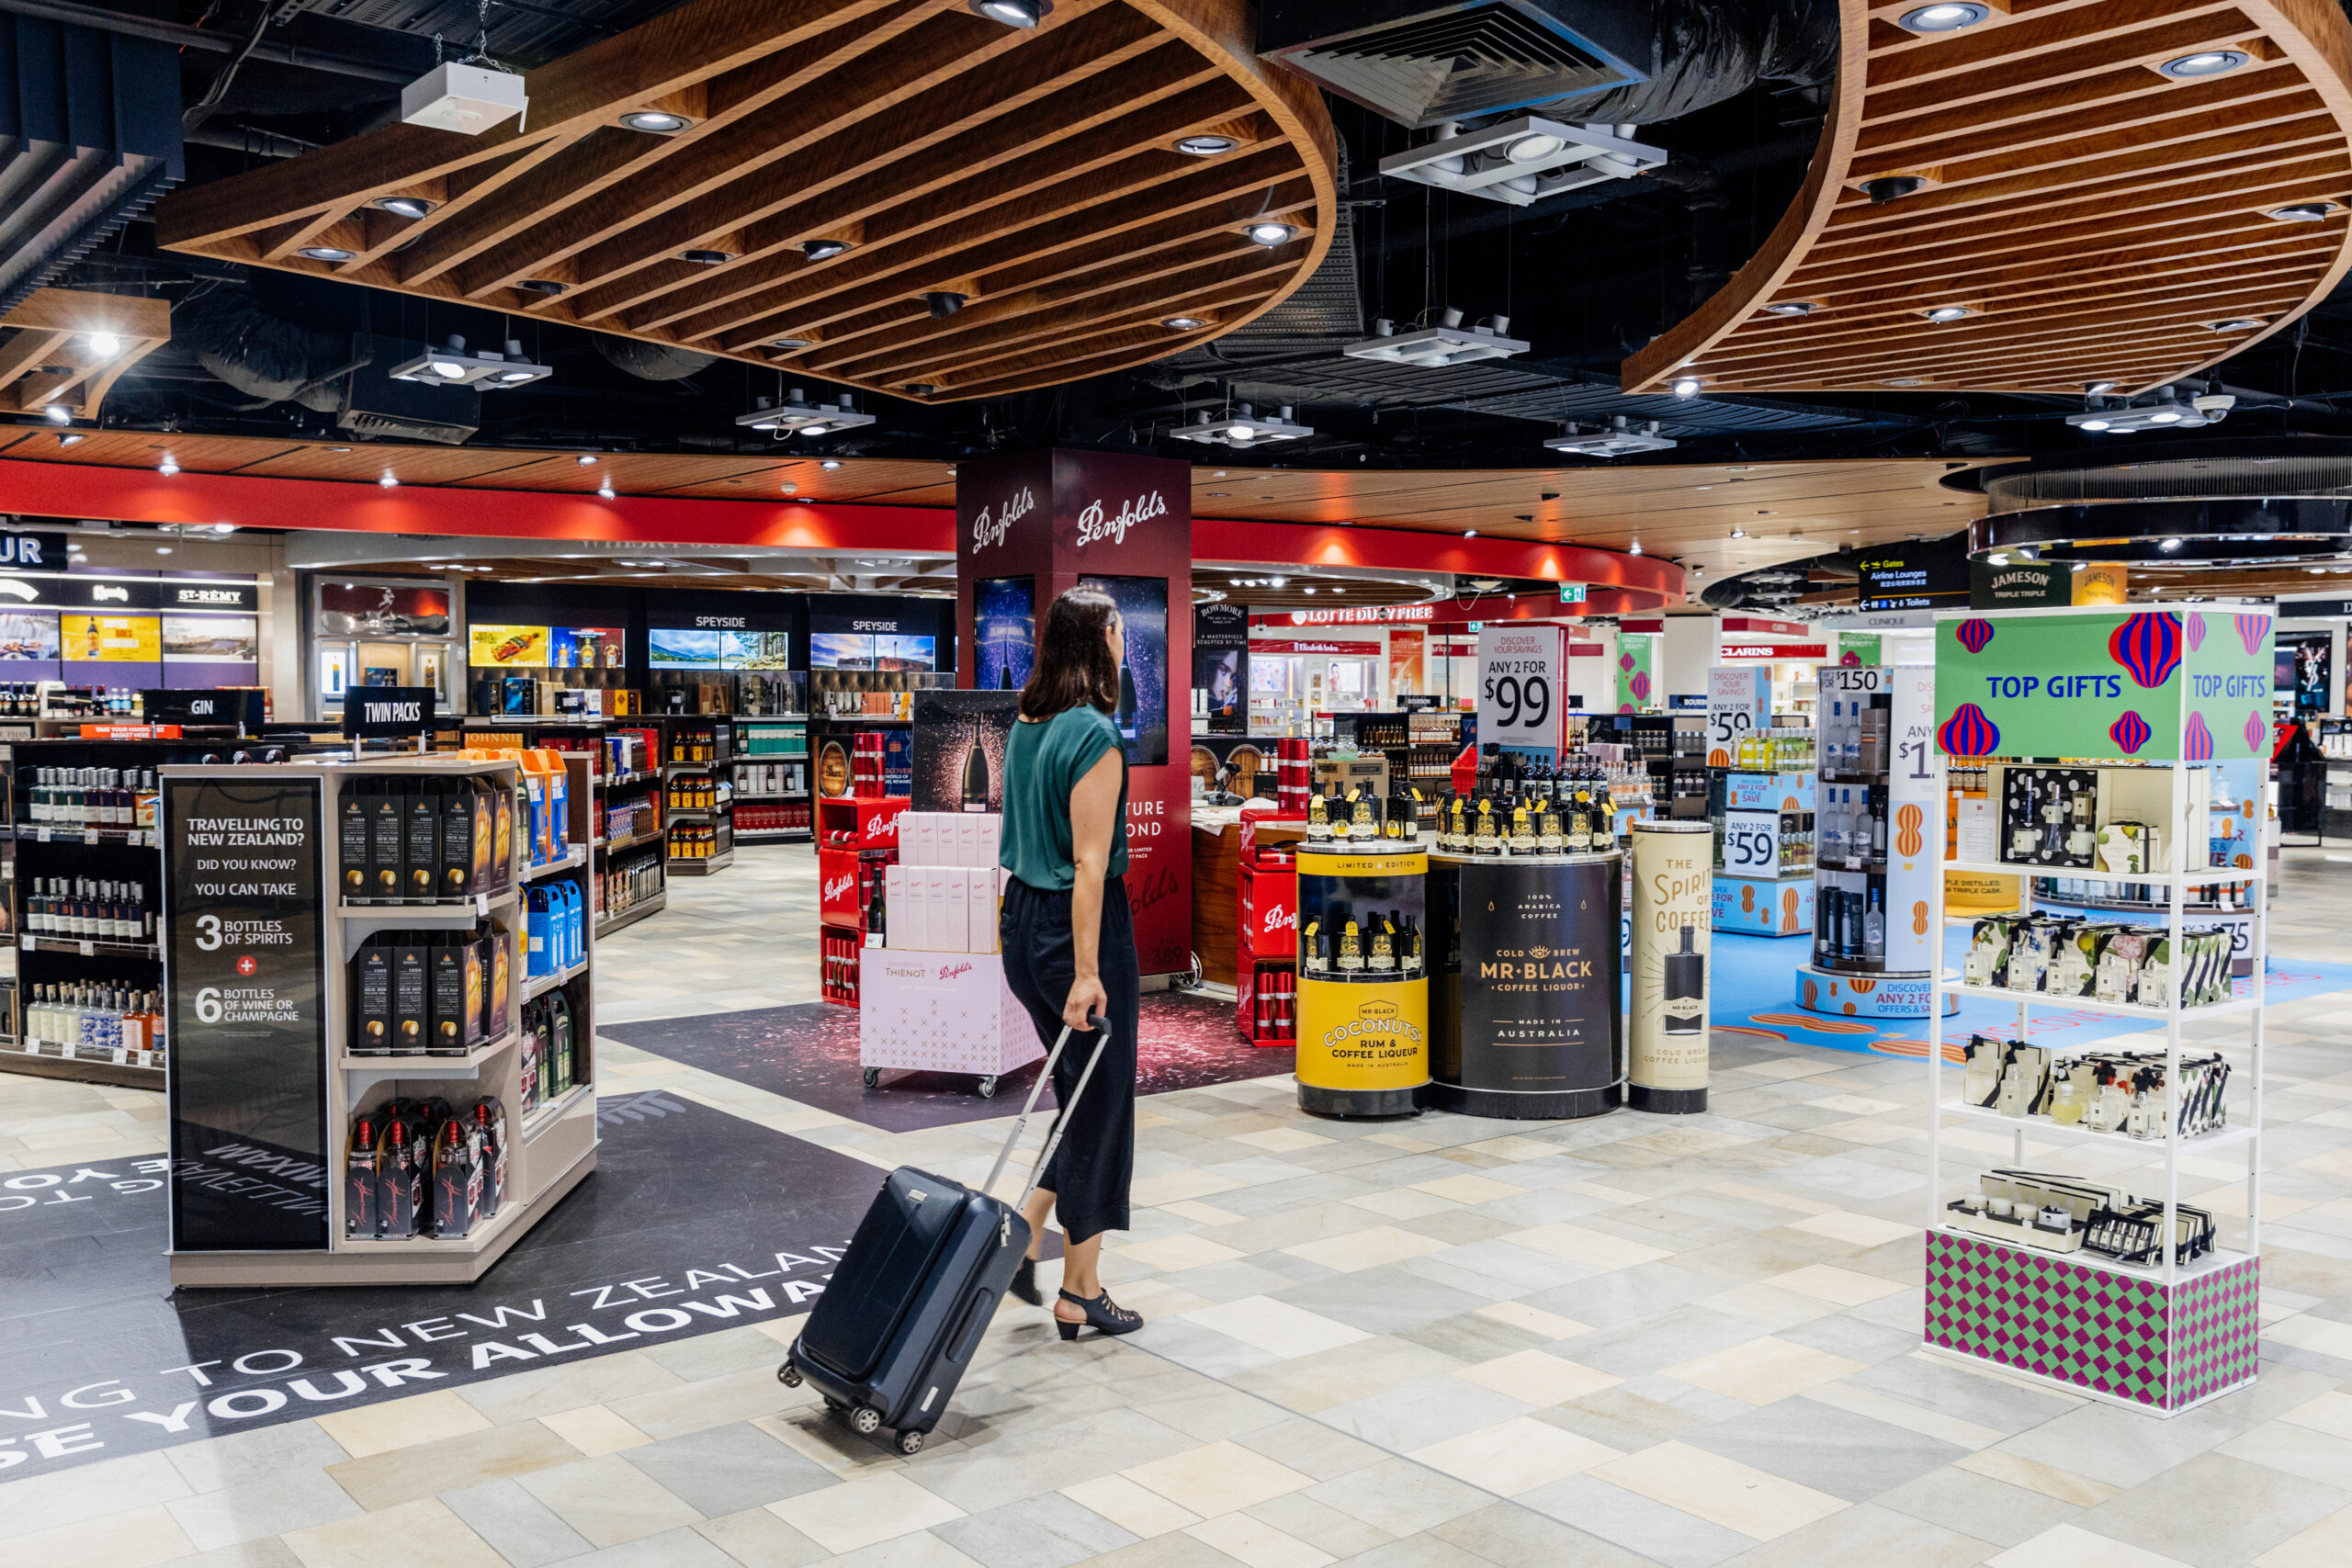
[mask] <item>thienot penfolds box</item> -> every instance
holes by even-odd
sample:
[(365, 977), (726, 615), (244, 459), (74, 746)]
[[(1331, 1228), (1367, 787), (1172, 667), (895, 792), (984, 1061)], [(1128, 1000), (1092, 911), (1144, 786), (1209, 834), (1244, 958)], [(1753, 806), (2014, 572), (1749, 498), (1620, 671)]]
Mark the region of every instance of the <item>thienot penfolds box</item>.
[(907, 951), (870, 948), (861, 951), (861, 1066), (892, 1069), (923, 1069), (996, 1077), (1042, 1057), (1045, 1053), (1030, 1018), (1004, 983), (1002, 960), (998, 954)]

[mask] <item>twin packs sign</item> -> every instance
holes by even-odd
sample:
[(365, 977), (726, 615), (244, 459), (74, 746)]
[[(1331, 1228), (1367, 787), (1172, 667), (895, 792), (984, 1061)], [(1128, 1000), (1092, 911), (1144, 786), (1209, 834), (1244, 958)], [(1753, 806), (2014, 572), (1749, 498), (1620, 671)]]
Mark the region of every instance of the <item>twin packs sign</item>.
[(2268, 743), (2273, 618), (2267, 611), (2148, 611), (2130, 613), (1993, 615), (1945, 619), (1937, 627), (1936, 687), (1937, 744), (1950, 757), (2122, 758), (2154, 761), (2232, 760), (2264, 755)]

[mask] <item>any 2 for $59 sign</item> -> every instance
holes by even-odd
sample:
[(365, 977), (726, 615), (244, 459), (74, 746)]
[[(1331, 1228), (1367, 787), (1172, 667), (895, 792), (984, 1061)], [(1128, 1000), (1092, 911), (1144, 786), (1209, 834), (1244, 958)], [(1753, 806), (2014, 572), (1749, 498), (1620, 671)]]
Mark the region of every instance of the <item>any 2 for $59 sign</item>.
[(1489, 624), (1480, 628), (1477, 646), (1478, 684), (1477, 715), (1479, 741), (1508, 746), (1557, 748), (1563, 743), (1566, 705), (1566, 629), (1556, 626)]

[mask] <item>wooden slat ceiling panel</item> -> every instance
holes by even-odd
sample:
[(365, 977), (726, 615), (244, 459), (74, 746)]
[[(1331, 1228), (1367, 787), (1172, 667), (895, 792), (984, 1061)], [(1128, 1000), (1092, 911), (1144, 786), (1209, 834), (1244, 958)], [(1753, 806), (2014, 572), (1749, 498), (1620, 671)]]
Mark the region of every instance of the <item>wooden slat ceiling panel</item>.
[[(941, 401), (1039, 387), (1141, 362), (1234, 330), (1290, 294), (1329, 250), (1336, 210), (1334, 130), (1314, 91), (1254, 58), (1254, 13), (1240, 0), (1060, 0), (1034, 31), (1001, 27), (952, 0), (698, 0), (528, 74), (529, 115), (474, 137), (398, 124), (229, 180), (176, 192), (157, 209), (158, 235), (169, 248), (514, 312), (802, 372), (812, 380)], [(628, 130), (623, 118), (650, 109), (685, 117), (690, 128), (666, 136)], [(1199, 132), (1229, 138), (1232, 150), (1210, 158), (1176, 153), (1175, 141)], [(1240, 237), (1259, 219), (1293, 225), (1288, 242), (1264, 248)], [(400, 218), (379, 204), (401, 197), (435, 204), (422, 218)], [(962, 312), (933, 318), (925, 294), (963, 294)], [(812, 261), (801, 248), (810, 241), (844, 241), (847, 252)], [(302, 256), (317, 246), (351, 252), (347, 261)], [(1159, 324), (1175, 316), (1207, 323), (1182, 333)], [(687, 251), (723, 254), (715, 265), (684, 261)]]
[[(35, 290), (0, 318), (0, 411), (41, 414), (58, 407), (85, 417), (95, 417), (107, 391), (123, 372), (170, 340), (169, 306), (160, 299), (44, 288)], [(107, 336), (116, 340), (107, 353)]]
[[(1926, 0), (1839, 0), (1844, 30), (1838, 92), (1804, 190), (1758, 254), (1722, 291), (1623, 365), (1628, 390), (1653, 391), (1690, 375), (1709, 392), (1854, 390), (1885, 388), (2078, 393), (2098, 381), (2132, 394), (2196, 373), (2282, 327), (2331, 291), (2352, 260), (2352, 25), (2330, 0), (1997, 0), (1983, 21), (1959, 31), (1919, 35), (1894, 24)], [(2220, 74), (2176, 78), (2159, 68), (2176, 58), (2232, 51), (2245, 62)], [(1928, 182), (1916, 193), (1874, 204), (1862, 182), (1906, 175)], [(2279, 222), (2265, 213), (2308, 201), (2335, 204), (2320, 222)], [(1935, 323), (1926, 313), (1939, 306), (1967, 309), (1966, 318)], [(1768, 305), (1810, 304), (1808, 315), (1772, 315)]]

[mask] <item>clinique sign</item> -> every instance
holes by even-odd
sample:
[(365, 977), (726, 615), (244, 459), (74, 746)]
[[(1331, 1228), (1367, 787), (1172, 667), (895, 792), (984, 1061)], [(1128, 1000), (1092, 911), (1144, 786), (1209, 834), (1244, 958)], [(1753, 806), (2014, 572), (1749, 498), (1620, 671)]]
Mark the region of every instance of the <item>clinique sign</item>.
[(992, 507), (983, 506), (973, 520), (973, 550), (975, 554), (992, 546), (1001, 546), (1014, 522), (1035, 510), (1036, 504), (1033, 491), (1024, 485), (1020, 491), (1006, 501), (1000, 515), (991, 518)]
[(1170, 509), (1162, 494), (1156, 490), (1145, 495), (1124, 501), (1116, 515), (1108, 514), (1106, 503), (1100, 499), (1091, 502), (1079, 515), (1074, 548), (1102, 540), (1122, 544), (1128, 531), (1147, 521), (1165, 515)]

